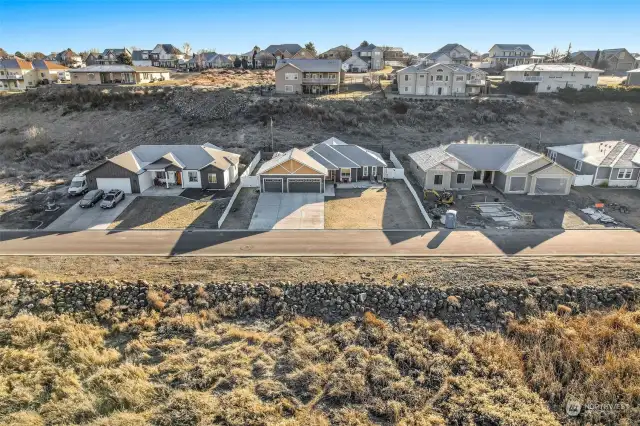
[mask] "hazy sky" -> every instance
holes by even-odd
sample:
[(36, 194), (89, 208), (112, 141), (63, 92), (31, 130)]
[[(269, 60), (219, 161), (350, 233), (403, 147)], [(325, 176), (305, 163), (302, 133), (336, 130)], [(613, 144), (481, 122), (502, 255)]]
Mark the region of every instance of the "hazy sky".
[(48, 53), (70, 47), (75, 51), (133, 46), (150, 49), (158, 43), (171, 43), (181, 48), (184, 42), (189, 42), (194, 50), (215, 48), (219, 53), (244, 53), (256, 45), (264, 48), (269, 44), (314, 42), (319, 52), (343, 43), (353, 48), (363, 40), (379, 45), (399, 46), (412, 53), (431, 52), (448, 43), (460, 43), (470, 49), (485, 53), (494, 43), (528, 43), (540, 54), (547, 53), (554, 45), (564, 52), (571, 41), (574, 50), (625, 47), (633, 52), (640, 52), (640, 0), (620, 0), (608, 3), (601, 0), (472, 0), (375, 1), (349, 0), (343, 1), (211, 0), (155, 1), (37, 0), (0, 0), (0, 47), (11, 53), (37, 51)]

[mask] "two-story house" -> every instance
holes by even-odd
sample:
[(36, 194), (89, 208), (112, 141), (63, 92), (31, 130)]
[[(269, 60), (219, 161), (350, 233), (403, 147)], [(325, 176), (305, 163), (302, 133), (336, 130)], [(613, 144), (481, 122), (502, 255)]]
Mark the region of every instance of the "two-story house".
[(0, 91), (7, 91), (24, 90), (31, 87), (35, 87), (39, 81), (37, 72), (34, 69), (31, 62), (26, 61), (16, 57), (9, 59), (0, 60)]
[[(613, 49), (607, 49), (601, 50), (599, 56), (597, 50), (583, 50), (572, 53), (572, 62), (584, 66), (597, 66), (602, 63), (606, 64), (606, 69), (603, 71), (614, 73), (622, 73), (636, 68), (636, 58), (626, 48), (617, 48)], [(598, 64), (594, 63), (597, 59)]]
[(32, 60), (32, 66), (37, 75), (38, 82), (49, 83), (56, 81), (69, 81), (70, 77), (69, 68), (61, 64), (52, 61), (40, 60)]
[(73, 51), (70, 48), (56, 54), (55, 61), (61, 64), (65, 65), (69, 67), (76, 68), (81, 67), (83, 64), (82, 57)]
[(365, 46), (360, 46), (352, 50), (352, 55), (357, 57), (361, 59), (368, 64), (370, 70), (380, 70), (384, 68), (384, 63), (383, 50), (379, 47), (373, 44), (369, 44)]
[(536, 93), (545, 93), (554, 92), (562, 88), (573, 88), (579, 90), (597, 85), (599, 75), (605, 71), (570, 63), (568, 64), (544, 64), (537, 64), (521, 65), (509, 68), (504, 70), (505, 82), (511, 82), (513, 81), (534, 84)]
[(132, 62), (133, 66), (152, 66), (152, 61), (150, 55), (152, 51), (150, 50), (134, 50), (131, 55), (132, 57)]
[(177, 68), (179, 61), (185, 59), (185, 55), (177, 48), (171, 44), (159, 44), (148, 54), (152, 62), (152, 66), (156, 67), (171, 68)]
[(473, 53), (468, 49), (461, 45), (456, 43), (452, 43), (444, 46), (438, 50), (419, 59), (420, 62), (428, 65), (437, 63), (444, 64), (450, 64), (469, 65)]
[(345, 61), (352, 56), (352, 49), (343, 45), (341, 45), (330, 49), (318, 55), (318, 59), (337, 59)]
[(457, 64), (435, 64), (431, 65), (422, 64), (407, 67), (397, 72), (397, 82), (399, 94), (403, 95), (424, 96), (467, 96), (483, 94), (487, 92), (486, 72), (479, 69)]
[(276, 81), (276, 93), (287, 94), (320, 94), (339, 93), (340, 85), (344, 75), (341, 66), (341, 60), (303, 59), (280, 59), (275, 67)]
[(396, 65), (400, 61), (402, 61), (405, 57), (405, 53), (402, 47), (384, 47), (383, 50), (383, 57), (385, 64), (392, 65)]
[(490, 64), (495, 67), (499, 63), (509, 66), (522, 65), (524, 64), (537, 63), (541, 62), (541, 58), (533, 56), (534, 50), (529, 44), (495, 44), (489, 51)]
[(296, 56), (303, 48), (298, 44), (275, 44), (269, 46), (263, 50), (271, 54), (277, 59), (285, 59), (296, 58)]

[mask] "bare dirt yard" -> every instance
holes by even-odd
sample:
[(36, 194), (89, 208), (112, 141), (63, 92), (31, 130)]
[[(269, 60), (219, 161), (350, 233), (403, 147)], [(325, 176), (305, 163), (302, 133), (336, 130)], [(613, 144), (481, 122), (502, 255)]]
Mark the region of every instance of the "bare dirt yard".
[(260, 194), (258, 188), (242, 188), (233, 204), (230, 211), (222, 225), (222, 229), (248, 229)]
[(170, 80), (159, 82), (145, 84), (145, 86), (165, 86), (169, 85), (206, 87), (217, 88), (224, 88), (243, 89), (256, 86), (268, 86), (275, 85), (275, 72), (272, 70), (247, 70), (230, 68), (228, 69), (211, 69), (200, 72), (180, 73), (173, 73)]
[(157, 197), (138, 197), (127, 207), (109, 227), (109, 229), (160, 229), (217, 228), (217, 223), (228, 203), (229, 199), (206, 201), (194, 201), (181, 197), (159, 196)]
[(325, 197), (325, 229), (420, 229), (429, 228), (413, 197), (403, 181), (389, 181), (386, 188), (350, 189), (337, 189), (335, 197)]

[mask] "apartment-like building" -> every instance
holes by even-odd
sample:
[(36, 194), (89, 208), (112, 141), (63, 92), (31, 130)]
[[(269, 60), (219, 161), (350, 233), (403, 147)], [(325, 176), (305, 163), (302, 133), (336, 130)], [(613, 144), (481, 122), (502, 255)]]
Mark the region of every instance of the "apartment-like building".
[(512, 66), (537, 63), (543, 62), (543, 57), (534, 55), (534, 50), (529, 44), (495, 44), (489, 51), (489, 55), (488, 57), (493, 68), (499, 64), (502, 64), (508, 66)]
[(276, 81), (276, 93), (285, 94), (320, 94), (339, 93), (341, 81), (343, 80), (343, 73), (340, 60), (304, 59), (280, 59), (275, 67)]
[(38, 83), (38, 77), (33, 67), (31, 62), (26, 61), (16, 57), (9, 59), (0, 60), (0, 90), (7, 91), (24, 90), (31, 87), (35, 87)]
[(598, 76), (605, 71), (570, 63), (552, 64), (537, 64), (521, 65), (509, 68), (504, 70), (505, 82), (520, 82), (534, 84), (536, 93), (545, 93), (554, 92), (562, 88), (572, 88), (580, 90), (597, 85)]
[(369, 44), (365, 46), (360, 46), (352, 50), (352, 55), (358, 57), (367, 63), (370, 70), (380, 70), (384, 68), (384, 54), (382, 49), (373, 44)]
[(397, 76), (398, 93), (402, 95), (427, 96), (469, 96), (487, 93), (487, 83), (486, 79), (487, 73), (482, 70), (459, 64), (438, 64), (429, 65), (423, 64), (410, 66), (398, 71)]

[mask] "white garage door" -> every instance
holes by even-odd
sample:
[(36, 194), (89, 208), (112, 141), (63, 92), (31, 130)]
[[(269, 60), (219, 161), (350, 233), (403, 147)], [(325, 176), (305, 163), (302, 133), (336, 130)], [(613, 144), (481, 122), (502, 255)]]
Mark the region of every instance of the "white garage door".
[(576, 175), (575, 178), (573, 185), (576, 186), (584, 186), (591, 185), (593, 181), (593, 175)]
[(567, 193), (566, 189), (568, 182), (568, 178), (560, 177), (538, 177), (535, 182), (534, 193), (536, 195), (563, 195)]
[(127, 194), (132, 193), (131, 182), (129, 178), (97, 178), (96, 180), (98, 189), (102, 189), (106, 192), (112, 189), (119, 189), (123, 191)]

